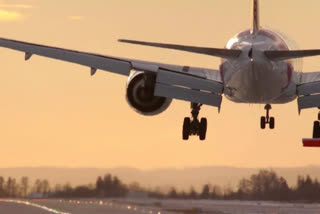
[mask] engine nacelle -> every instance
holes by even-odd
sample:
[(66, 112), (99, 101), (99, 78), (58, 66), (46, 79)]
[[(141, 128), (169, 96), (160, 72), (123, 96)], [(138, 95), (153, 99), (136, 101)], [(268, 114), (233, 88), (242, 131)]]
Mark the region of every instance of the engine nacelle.
[(147, 77), (146, 75), (151, 75), (144, 72), (136, 71), (128, 78), (127, 85), (127, 90), (126, 95), (127, 101), (132, 108), (139, 113), (143, 115), (151, 116), (156, 115), (161, 113), (167, 109), (171, 103), (172, 99), (169, 99), (164, 97), (160, 97), (154, 96), (155, 78), (151, 76)]

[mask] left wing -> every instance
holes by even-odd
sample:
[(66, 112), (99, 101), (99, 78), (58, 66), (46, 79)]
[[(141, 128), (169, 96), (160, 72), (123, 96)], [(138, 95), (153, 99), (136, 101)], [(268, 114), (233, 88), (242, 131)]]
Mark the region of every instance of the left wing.
[(0, 38), (0, 47), (3, 47), (23, 52), (25, 53), (25, 60), (29, 60), (33, 55), (37, 55), (50, 58), (78, 64), (90, 67), (91, 69), (91, 76), (95, 74), (97, 70), (102, 70), (128, 76), (130, 75), (131, 70), (135, 70), (155, 73), (157, 75), (156, 82), (155, 95), (164, 97), (180, 99), (182, 100), (204, 104), (215, 106), (220, 108), (222, 98), (221, 97), (224, 86), (221, 79), (220, 72), (216, 70), (184, 66), (173, 65), (135, 60), (102, 55), (71, 50), (47, 46)]

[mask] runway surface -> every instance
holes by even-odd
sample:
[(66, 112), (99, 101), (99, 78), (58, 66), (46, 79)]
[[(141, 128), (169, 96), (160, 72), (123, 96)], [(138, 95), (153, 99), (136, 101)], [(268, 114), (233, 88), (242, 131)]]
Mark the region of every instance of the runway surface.
[(178, 213), (185, 214), (320, 214), (320, 204), (297, 204), (283, 203), (261, 202), (219, 201), (208, 201), (204, 200), (198, 201), (170, 200), (158, 200), (138, 199), (96, 200), (89, 199), (75, 200), (46, 200), (20, 200), (0, 199), (0, 214), (83, 214), (180, 214)]

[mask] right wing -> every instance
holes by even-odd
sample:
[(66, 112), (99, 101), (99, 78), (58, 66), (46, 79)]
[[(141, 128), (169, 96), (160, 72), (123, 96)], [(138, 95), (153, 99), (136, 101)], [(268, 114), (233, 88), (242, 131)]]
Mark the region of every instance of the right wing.
[(221, 96), (224, 86), (221, 77), (220, 72), (216, 70), (199, 68), (186, 66), (172, 65), (160, 63), (142, 61), (101, 55), (64, 49), (60, 48), (47, 46), (0, 38), (0, 47), (3, 47), (23, 52), (25, 53), (25, 60), (29, 60), (33, 55), (37, 55), (50, 58), (78, 64), (90, 67), (91, 69), (91, 75), (94, 75), (98, 69), (111, 72), (118, 74), (129, 76), (132, 69), (133, 70), (152, 72), (157, 75), (155, 93), (156, 96), (160, 96), (215, 106), (220, 108), (222, 98)]
[(297, 73), (297, 80), (298, 82), (297, 87), (298, 103), (299, 113), (302, 109), (313, 108), (319, 108), (320, 106), (320, 72), (312, 72), (308, 73)]

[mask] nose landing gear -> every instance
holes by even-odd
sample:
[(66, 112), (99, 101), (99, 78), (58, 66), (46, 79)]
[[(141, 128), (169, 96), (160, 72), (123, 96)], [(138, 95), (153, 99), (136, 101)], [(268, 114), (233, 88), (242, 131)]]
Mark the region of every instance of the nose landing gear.
[[(272, 108), (270, 104), (266, 104), (264, 109), (266, 110), (266, 116), (262, 116), (260, 121), (260, 125), (261, 129), (265, 129), (266, 128), (266, 124), (269, 124), (269, 128), (272, 129), (276, 128), (275, 127), (275, 118), (273, 117), (271, 117), (270, 118), (269, 113)], [(320, 123), (319, 126), (320, 128)]]
[(205, 118), (201, 118), (201, 120), (199, 122), (198, 116), (201, 109), (202, 104), (195, 103), (191, 103), (191, 105), (192, 113), (191, 111), (192, 117), (192, 121), (190, 117), (188, 117), (184, 118), (183, 131), (183, 140), (188, 140), (189, 138), (189, 136), (195, 135), (199, 136), (200, 140), (205, 140), (206, 136), (207, 128), (207, 119)]

